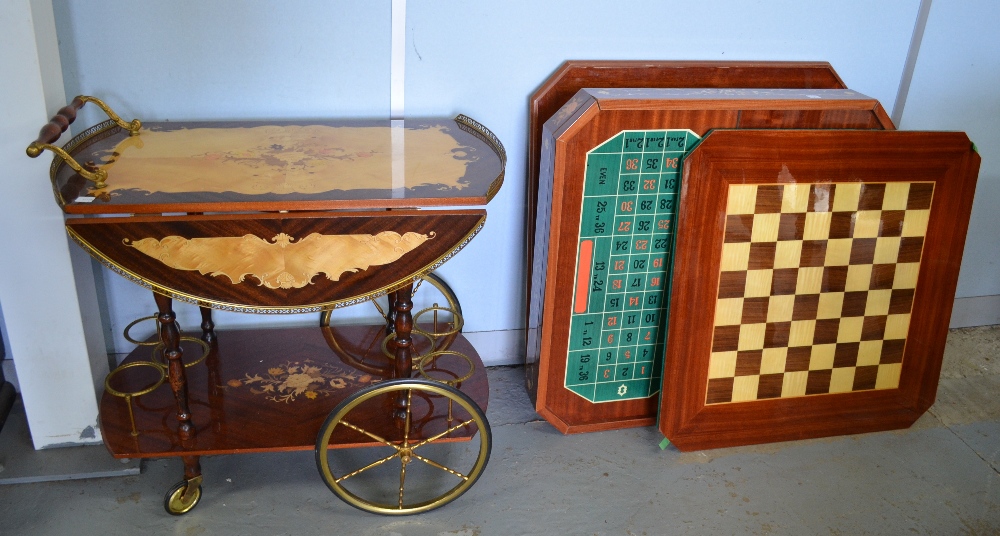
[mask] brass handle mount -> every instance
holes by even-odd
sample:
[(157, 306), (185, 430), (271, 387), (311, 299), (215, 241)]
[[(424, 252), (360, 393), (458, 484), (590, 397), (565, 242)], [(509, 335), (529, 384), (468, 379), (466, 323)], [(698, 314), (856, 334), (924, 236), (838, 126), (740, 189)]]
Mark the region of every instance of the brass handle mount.
[(66, 106), (60, 109), (52, 119), (40, 130), (38, 138), (27, 147), (26, 154), (32, 158), (36, 158), (45, 150), (52, 151), (66, 162), (72, 169), (85, 178), (95, 183), (95, 189), (102, 189), (106, 187), (107, 172), (89, 163), (82, 166), (64, 150), (57, 146), (53, 145), (75, 120), (79, 110), (88, 102), (92, 102), (101, 108), (113, 122), (129, 132), (131, 136), (138, 135), (142, 124), (140, 120), (134, 119), (130, 122), (125, 122), (106, 104), (98, 98), (82, 95), (76, 97)]

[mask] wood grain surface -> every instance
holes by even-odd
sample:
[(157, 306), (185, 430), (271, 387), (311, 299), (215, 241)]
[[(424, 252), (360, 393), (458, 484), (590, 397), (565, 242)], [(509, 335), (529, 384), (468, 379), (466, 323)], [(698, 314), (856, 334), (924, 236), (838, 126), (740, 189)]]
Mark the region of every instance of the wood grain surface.
[(701, 137), (714, 128), (745, 128), (746, 124), (778, 129), (817, 128), (856, 129), (893, 129), (891, 122), (876, 100), (849, 90), (657, 89), (583, 89), (545, 124), (535, 236), (527, 337), (527, 382), (536, 402), (536, 410), (565, 434), (654, 424), (657, 406), (655, 398), (593, 404), (563, 388), (565, 372), (577, 245), (579, 234), (586, 152), (624, 130), (689, 129)]
[[(903, 428), (911, 424), (933, 404), (969, 219), (980, 161), (965, 133), (826, 131), (715, 131), (709, 134), (685, 161), (672, 294), (659, 428), (681, 451)], [(781, 185), (826, 185), (833, 184), (933, 184), (933, 195), (919, 262), (919, 270), (897, 388), (868, 387), (863, 379), (847, 392), (724, 403), (706, 403), (716, 301), (720, 292), (720, 267), (730, 185), (776, 184)], [(849, 228), (857, 230), (860, 223), (857, 216)], [(877, 232), (889, 235), (896, 233), (883, 228)]]
[[(132, 400), (138, 436), (132, 436), (126, 399), (105, 392), (101, 399), (100, 418), (107, 448), (114, 456), (130, 458), (221, 454), (314, 449), (317, 433), (330, 411), (350, 394), (386, 378), (358, 370), (336, 356), (328, 346), (321, 327), (272, 330), (217, 331), (216, 351), (203, 361), (185, 369), (193, 433), (183, 446), (178, 434), (175, 403), (170, 389), (165, 385)], [(338, 328), (340, 337), (353, 342), (347, 350), (374, 362), (386, 362), (379, 345), (370, 343), (385, 336), (384, 326), (351, 326)], [(450, 349), (466, 354), (476, 366), (473, 376), (458, 386), (485, 411), (488, 404), (488, 383), (481, 359), (465, 338), (459, 335)], [(447, 404), (444, 399), (433, 401), (415, 397), (414, 429), (419, 437), (432, 436), (446, 420)], [(400, 434), (392, 418), (395, 396), (366, 407), (370, 413), (356, 419), (381, 437), (392, 438)], [(125, 369), (111, 379), (113, 388), (121, 392), (139, 391), (151, 385), (160, 377), (155, 367), (139, 366)], [(153, 355), (153, 346), (144, 346), (131, 353), (122, 364), (163, 359)], [(463, 360), (442, 358), (438, 367), (463, 376), (470, 366)], [(202, 352), (194, 342), (182, 341), (185, 362), (189, 363)], [(342, 446), (366, 446), (355, 439), (334, 440)], [(418, 355), (428, 349), (418, 337), (414, 347)], [(434, 373), (440, 379), (454, 379), (454, 374)]]
[[(71, 233), (95, 258), (151, 285), (163, 294), (180, 294), (189, 299), (204, 301), (216, 308), (277, 308), (330, 307), (370, 293), (387, 290), (417, 273), (429, 271), (432, 266), (464, 244), (485, 220), (485, 210), (437, 210), (433, 211), (396, 211), (332, 213), (254, 214), (171, 217), (167, 216), (145, 216), (129, 218), (73, 218), (66, 222)], [(322, 273), (316, 273), (309, 283), (299, 288), (269, 288), (250, 274), (241, 282), (234, 282), (229, 276), (219, 273), (204, 258), (200, 269), (176, 269), (132, 246), (143, 239), (160, 240), (172, 236), (188, 239), (219, 237), (238, 238), (249, 235), (265, 242), (272, 242), (282, 233), (299, 242), (315, 232), (321, 235), (376, 235), (386, 231), (402, 234), (415, 233), (428, 238), (396, 260), (381, 266), (357, 265), (354, 270), (338, 274), (339, 280), (335, 282)]]
[[(526, 302), (530, 308), (532, 274), (542, 141), (542, 126), (582, 88), (772, 88), (843, 89), (847, 87), (828, 62), (678, 61), (571, 60), (565, 62), (550, 75), (529, 98), (529, 121), (527, 167), (527, 183), (525, 198), (525, 228), (527, 284), (525, 290)], [(530, 372), (528, 386), (531, 397), (535, 397), (535, 372)], [(756, 119), (747, 118), (748, 121), (774, 121), (765, 114), (759, 114)], [(746, 128), (771, 128), (771, 122)], [(793, 123), (783, 116), (779, 121), (788, 124)], [(532, 315), (529, 308), (525, 314), (526, 320)]]
[(82, 165), (90, 161), (108, 172), (108, 188), (94, 191), (92, 184), (60, 161), (51, 178), (58, 201), (66, 213), (81, 214), (359, 209), (485, 205), (503, 182), (505, 157), (502, 147), (487, 130), (484, 134), (458, 119), (407, 120), (404, 127), (394, 132), (388, 121), (275, 121), (146, 123), (136, 137), (116, 125), (98, 132), (84, 133), (67, 143), (68, 152)]

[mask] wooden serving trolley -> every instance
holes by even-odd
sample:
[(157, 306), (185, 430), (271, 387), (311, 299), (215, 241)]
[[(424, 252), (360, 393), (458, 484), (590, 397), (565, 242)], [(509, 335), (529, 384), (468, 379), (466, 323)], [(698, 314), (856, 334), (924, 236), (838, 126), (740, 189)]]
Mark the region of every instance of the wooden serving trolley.
[[(489, 387), (481, 359), (462, 334), (461, 306), (449, 286), (431, 272), (465, 246), (485, 224), (486, 211), (450, 207), (487, 204), (503, 184), (505, 149), (490, 131), (465, 115), (443, 120), (190, 123), (123, 121), (98, 98), (78, 97), (56, 115), (26, 151), (34, 158), (47, 148), (56, 154), (50, 173), (56, 200), (67, 215), (67, 233), (86, 251), (116, 273), (153, 291), (157, 313), (129, 325), (124, 336), (138, 346), (108, 377), (100, 408), (102, 429), (108, 449), (116, 458), (182, 457), (185, 478), (165, 494), (165, 509), (176, 516), (188, 512), (200, 501), (202, 478), (199, 460), (204, 455), (315, 449), (319, 474), (334, 493), (355, 507), (384, 514), (409, 514), (436, 508), (458, 497), (480, 477), (491, 452), (490, 430), (485, 414)], [(253, 313), (320, 313), (317, 328), (214, 330), (211, 309)], [(100, 106), (111, 119), (86, 130), (61, 148), (53, 145), (87, 101)], [(178, 326), (172, 304), (176, 299), (201, 308), (201, 334), (189, 337)], [(375, 325), (341, 325), (341, 308), (370, 301), (380, 315)], [(130, 328), (142, 320), (154, 321), (157, 334), (144, 341), (129, 334)]]

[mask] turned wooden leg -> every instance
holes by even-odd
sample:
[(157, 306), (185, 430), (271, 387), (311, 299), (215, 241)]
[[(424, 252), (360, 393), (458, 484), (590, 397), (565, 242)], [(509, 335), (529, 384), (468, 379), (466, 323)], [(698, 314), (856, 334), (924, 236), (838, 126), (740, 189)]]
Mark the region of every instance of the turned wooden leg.
[(209, 307), (200, 306), (200, 310), (202, 319), (201, 327), (203, 332), (202, 339), (212, 347), (216, 340), (216, 336), (214, 332), (214, 323), (212, 319), (212, 309)]
[[(395, 345), (395, 378), (407, 378), (411, 376), (412, 370), (412, 344), (411, 333), (413, 325), (411, 312), (412, 308), (412, 292), (413, 282), (409, 283), (395, 292), (394, 305), (395, 317), (394, 322), (395, 336), (394, 341)], [(405, 391), (399, 391), (395, 406), (395, 416), (397, 420), (401, 419), (405, 420), (407, 409), (407, 395)]]
[(180, 336), (175, 320), (175, 315), (172, 309), (172, 298), (157, 294), (153, 294), (158, 308), (158, 319), (160, 326), (160, 337), (164, 347), (163, 354), (167, 361), (167, 370), (168, 380), (174, 395), (176, 406), (176, 417), (179, 424), (178, 429), (178, 434), (182, 444), (192, 439), (194, 431), (191, 421), (190, 411), (188, 406), (187, 385), (184, 365), (182, 361), (182, 351), (180, 347)]
[(395, 329), (395, 323), (396, 313), (395, 309), (396, 297), (396, 291), (392, 291), (387, 294), (388, 306), (386, 312), (386, 335), (394, 333)]
[(201, 476), (200, 456), (181, 456), (184, 464), (184, 477), (186, 481), (190, 482)]

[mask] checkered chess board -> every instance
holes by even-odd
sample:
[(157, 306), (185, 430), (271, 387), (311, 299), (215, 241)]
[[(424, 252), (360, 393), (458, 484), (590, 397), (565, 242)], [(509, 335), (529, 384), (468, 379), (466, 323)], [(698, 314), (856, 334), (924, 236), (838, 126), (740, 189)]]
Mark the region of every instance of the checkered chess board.
[(934, 188), (933, 182), (855, 183), (730, 185), (729, 189), (707, 390), (706, 405), (868, 390), (897, 388)]

